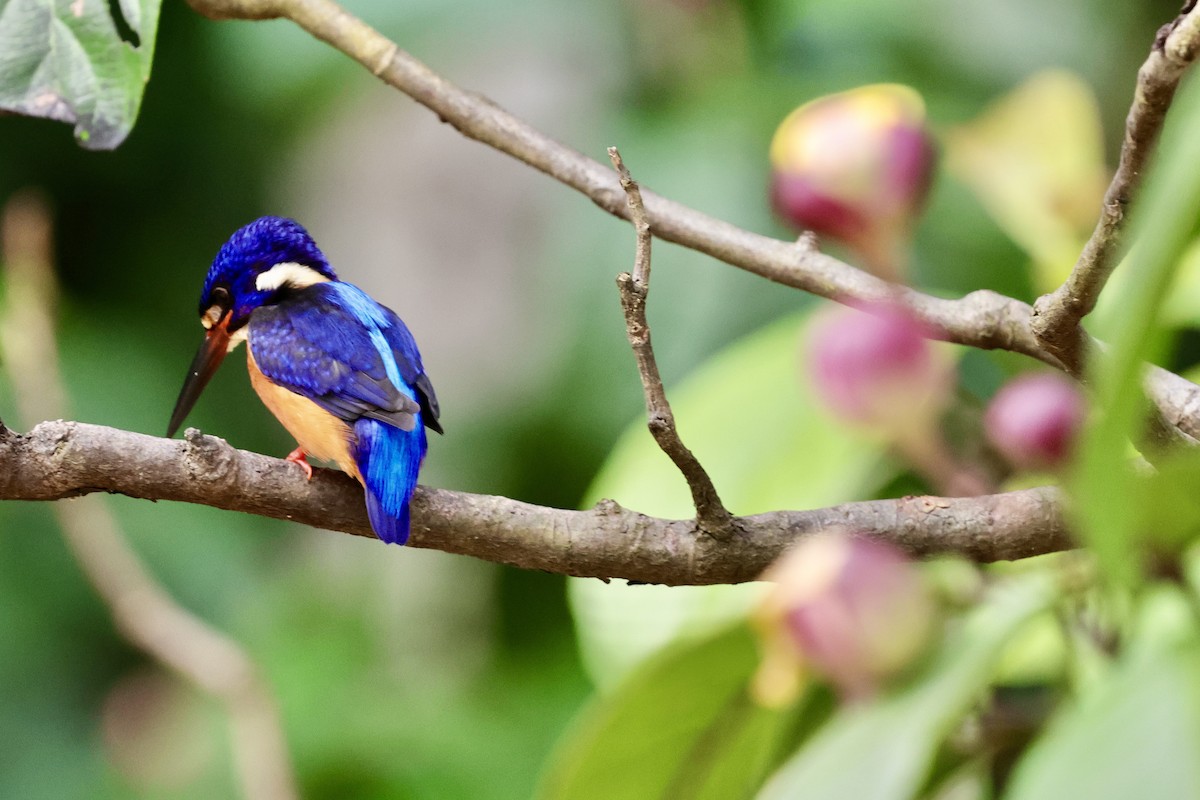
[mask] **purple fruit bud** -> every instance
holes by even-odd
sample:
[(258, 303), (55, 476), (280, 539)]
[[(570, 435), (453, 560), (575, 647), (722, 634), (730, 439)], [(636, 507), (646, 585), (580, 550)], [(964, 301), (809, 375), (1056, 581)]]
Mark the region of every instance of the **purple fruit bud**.
[(928, 426), (942, 409), (951, 389), (951, 372), (948, 365), (934, 353), (927, 329), (904, 308), (894, 305), (876, 305), (863, 310), (841, 307), (829, 310), (813, 324), (809, 342), (809, 372), (816, 394), (834, 414), (847, 421), (896, 434)]
[(935, 146), (926, 125), (924, 103), (914, 89), (894, 84), (878, 84), (820, 98), (795, 109), (777, 129), (769, 151), (772, 167), (771, 202), (777, 213), (793, 226), (841, 241), (856, 250), (870, 268), (895, 273), (904, 259), (912, 226), (927, 196), (936, 160)]
[(759, 698), (775, 706), (790, 699), (806, 666), (828, 679), (849, 699), (869, 696), (915, 661), (926, 649), (935, 627), (937, 607), (920, 571), (896, 547), (884, 542), (840, 531), (819, 534), (801, 542), (768, 570), (763, 579), (776, 582), (756, 616), (766, 656), (754, 686)]
[(1061, 467), (1071, 457), (1077, 437), (1086, 417), (1086, 402), (1079, 388), (1070, 379), (1055, 373), (1044, 372), (1020, 376), (1007, 384), (993, 398), (985, 415), (985, 428), (990, 441), (1016, 468), (1026, 470), (1052, 470)]

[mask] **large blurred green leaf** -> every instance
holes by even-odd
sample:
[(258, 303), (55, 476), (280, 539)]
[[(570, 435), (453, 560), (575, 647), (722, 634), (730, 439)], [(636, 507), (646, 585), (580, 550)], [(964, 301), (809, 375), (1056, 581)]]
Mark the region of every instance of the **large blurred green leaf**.
[(1039, 288), (1049, 292), (1066, 277), (1090, 231), (1107, 182), (1099, 108), (1092, 90), (1080, 77), (1062, 70), (1048, 70), (1035, 75), (993, 103), (971, 123), (951, 130), (946, 138), (948, 170), (962, 179), (975, 192), (1003, 230), (1035, 260)]
[(785, 713), (759, 708), (746, 693), (749, 679), (759, 660), (751, 631), (743, 624), (712, 637), (678, 644), (647, 663), (612, 695), (601, 698), (579, 721), (552, 764), (538, 795), (539, 800), (651, 800), (658, 798), (677, 800), (734, 800), (751, 797), (765, 775), (784, 729)]
[[(829, 418), (820, 408), (800, 374), (800, 352), (807, 335), (807, 315), (794, 315), (772, 324), (718, 353), (680, 386), (667, 388), (683, 439), (705, 465), (727, 507), (741, 515), (783, 508), (804, 509), (843, 502), (861, 495), (882, 481), (882, 444), (865, 440)], [(758, 595), (758, 585), (698, 587), (633, 586), (581, 579), (570, 582), (570, 595), (585, 661), (594, 680), (609, 687), (636, 663), (675, 636), (710, 630), (740, 615)], [(607, 496), (644, 513), (684, 519), (695, 514), (685, 481), (638, 419), (627, 428), (588, 493), (588, 503)]]
[[(877, 478), (883, 444), (864, 439), (826, 413), (812, 393), (802, 370), (810, 313), (787, 316), (729, 346), (710, 359), (680, 385), (667, 388), (683, 439), (704, 463), (727, 506), (737, 514), (753, 514), (781, 508), (807, 508), (852, 494)], [(656, 515), (687, 517), (695, 514), (685, 480), (648, 433), (644, 419), (639, 415), (624, 433), (587, 494), (587, 503), (609, 496), (628, 506)]]
[(1005, 796), (1013, 800), (1055, 800), (1068, 797), (1085, 797), (1091, 800), (1121, 800), (1128, 798), (1173, 800), (1200, 797), (1200, 641), (1195, 635), (1194, 621), (1183, 607), (1183, 621), (1193, 629), (1182, 641), (1166, 632), (1161, 618), (1142, 631), (1155, 641), (1134, 641), (1122, 664), (1053, 724), (1031, 749), (1017, 769), (1010, 792)]
[(913, 797), (924, 781), (937, 749), (991, 677), (1003, 647), (1024, 626), (1052, 604), (1056, 596), (1054, 580), (1044, 572), (1011, 579), (995, 588), (994, 594), (965, 620), (961, 629), (948, 635), (938, 656), (923, 679), (900, 693), (863, 706), (848, 706), (795, 754), (776, 774), (758, 796), (759, 800), (791, 800), (796, 797), (901, 799)]
[(104, 150), (116, 148), (129, 134), (136, 119), (151, 66), (161, 0), (121, 0), (114, 2), (137, 45), (125, 42), (105, 0), (0, 0), (0, 109), (74, 124), (77, 141), (87, 149)]
[[(1181, 258), (1174, 280), (1157, 316), (1158, 320), (1168, 328), (1200, 327), (1200, 242), (1192, 240)], [(1101, 326), (1112, 325), (1117, 317), (1127, 312), (1126, 296), (1132, 285), (1141, 279), (1132, 270), (1118, 269), (1101, 297), (1092, 318), (1101, 321)]]
[(1155, 474), (1138, 477), (1140, 493), (1137, 507), (1139, 512), (1138, 529), (1144, 532), (1158, 555), (1176, 555), (1200, 535), (1200, 499), (1195, 488), (1200, 485), (1200, 453), (1185, 450), (1157, 463)]
[(1113, 316), (1102, 336), (1113, 344), (1109, 357), (1100, 360), (1095, 371), (1098, 407), (1106, 412), (1087, 434), (1073, 481), (1080, 536), (1093, 547), (1110, 579), (1121, 585), (1136, 583), (1142, 558), (1135, 541), (1140, 534), (1135, 494), (1137, 489), (1128, 468), (1127, 441), (1138, 440), (1147, 408), (1140, 381), (1143, 360), (1154, 361), (1163, 351), (1164, 339), (1159, 312), (1200, 217), (1200, 182), (1191, 166), (1200, 162), (1200, 85), (1190, 81), (1179, 91), (1158, 157), (1150, 173), (1127, 236), (1135, 245), (1119, 269), (1134, 276), (1122, 297), (1121, 313)]

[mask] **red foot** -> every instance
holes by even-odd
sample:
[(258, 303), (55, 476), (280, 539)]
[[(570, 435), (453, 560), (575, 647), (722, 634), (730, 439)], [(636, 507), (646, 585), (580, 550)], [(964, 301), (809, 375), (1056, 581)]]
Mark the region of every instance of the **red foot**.
[(313, 474), (313, 468), (306, 460), (306, 454), (301, 447), (298, 447), (287, 456), (285, 460), (296, 464), (302, 468), (306, 474), (307, 479), (311, 481)]

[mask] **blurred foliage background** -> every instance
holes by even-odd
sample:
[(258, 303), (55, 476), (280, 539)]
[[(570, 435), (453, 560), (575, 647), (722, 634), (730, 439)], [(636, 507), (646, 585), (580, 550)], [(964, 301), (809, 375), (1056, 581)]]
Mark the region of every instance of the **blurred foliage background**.
[[(40, 188), (53, 202), (61, 281), (62, 353), (76, 419), (160, 435), (200, 334), (194, 306), (206, 266), (230, 231), (262, 213), (291, 215), (308, 226), (340, 273), (397, 310), (415, 332), (441, 399), (447, 436), (432, 443), (423, 483), (570, 507), (603, 493), (646, 512), (687, 514), (668, 495), (684, 485), (637, 479), (637, 461), (618, 451), (598, 487), (588, 491), (625, 428), (639, 428), (640, 392), (612, 278), (632, 262), (633, 233), (579, 195), (459, 135), (334, 51), (285, 22), (213, 23), (170, 1), (162, 9), (157, 55), (140, 119), (130, 139), (113, 154), (77, 149), (66, 126), (19, 118), (0, 118), (0, 203), (22, 187)], [(665, 195), (753, 230), (787, 236), (766, 209), (766, 147), (776, 123), (794, 106), (817, 95), (879, 80), (908, 83), (924, 94), (935, 128), (960, 131), (993, 100), (1048, 67), (1072, 71), (1096, 94), (1108, 160), (1116, 150), (1135, 75), (1157, 28), (1177, 13), (1174, 2), (921, 0), (654, 0), (580, 4), (532, 0), (393, 3), (357, 0), (346, 6), (437, 70), (597, 159), (616, 143), (637, 179)], [(208, 509), (112, 498), (112, 505), (138, 549), (183, 603), (238, 639), (261, 664), (279, 698), (304, 797), (521, 798), (531, 794), (546, 755), (613, 661), (581, 656), (562, 578), (366, 541)], [(236, 793), (220, 707), (161, 671), (120, 639), (58, 537), (49, 507), (6, 502), (0, 512), (0, 797), (216, 797)], [(709, 361), (721, 348), (814, 304), (811, 299), (673, 246), (659, 244), (649, 313), (668, 389), (698, 374), (685, 396), (722, 382)], [(949, 295), (987, 287), (1030, 300), (1045, 265), (963, 170), (940, 174), (918, 240), (916, 284)], [(897, 469), (877, 466), (878, 447), (854, 455), (806, 437), (798, 422), (793, 460), (810, 466), (790, 484), (787, 464), (772, 462), (728, 497), (735, 512), (752, 513), (810, 487), (797, 502), (815, 506), (904, 486)], [(745, 440), (773, 440), (793, 375), (773, 370), (774, 384), (753, 383), (725, 381), (724, 414), (697, 421), (680, 409), (681, 433), (718, 474)], [(219, 374), (189, 422), (240, 447), (282, 455), (293, 447), (234, 365)], [(1014, 363), (1006, 356), (972, 353), (963, 360), (964, 383), (986, 395)], [(0, 418), (20, 429), (40, 420), (14, 420), (7, 388), (0, 379)], [(758, 492), (769, 476), (784, 489)]]

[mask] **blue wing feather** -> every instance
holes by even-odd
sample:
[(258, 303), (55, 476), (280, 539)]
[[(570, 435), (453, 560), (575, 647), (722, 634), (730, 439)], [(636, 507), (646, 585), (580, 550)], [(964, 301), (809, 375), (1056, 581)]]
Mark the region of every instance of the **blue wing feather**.
[(427, 447), (425, 425), (439, 431), (437, 402), (412, 335), (398, 316), (352, 285), (334, 281), (301, 288), (274, 305), (259, 308), (251, 315), (248, 340), (256, 365), (269, 380), (307, 398), (353, 426), (352, 454), (363, 481), (371, 524), (378, 537), (385, 542), (402, 544), (408, 539), (410, 524), (409, 503)]
[(357, 287), (337, 281), (305, 287), (275, 305), (258, 308), (251, 317), (249, 343), (257, 364), (268, 379), (310, 399), (348, 423), (366, 415), (408, 430), (421, 422), (439, 431), (437, 404), (411, 333), (395, 313), (375, 302)]

